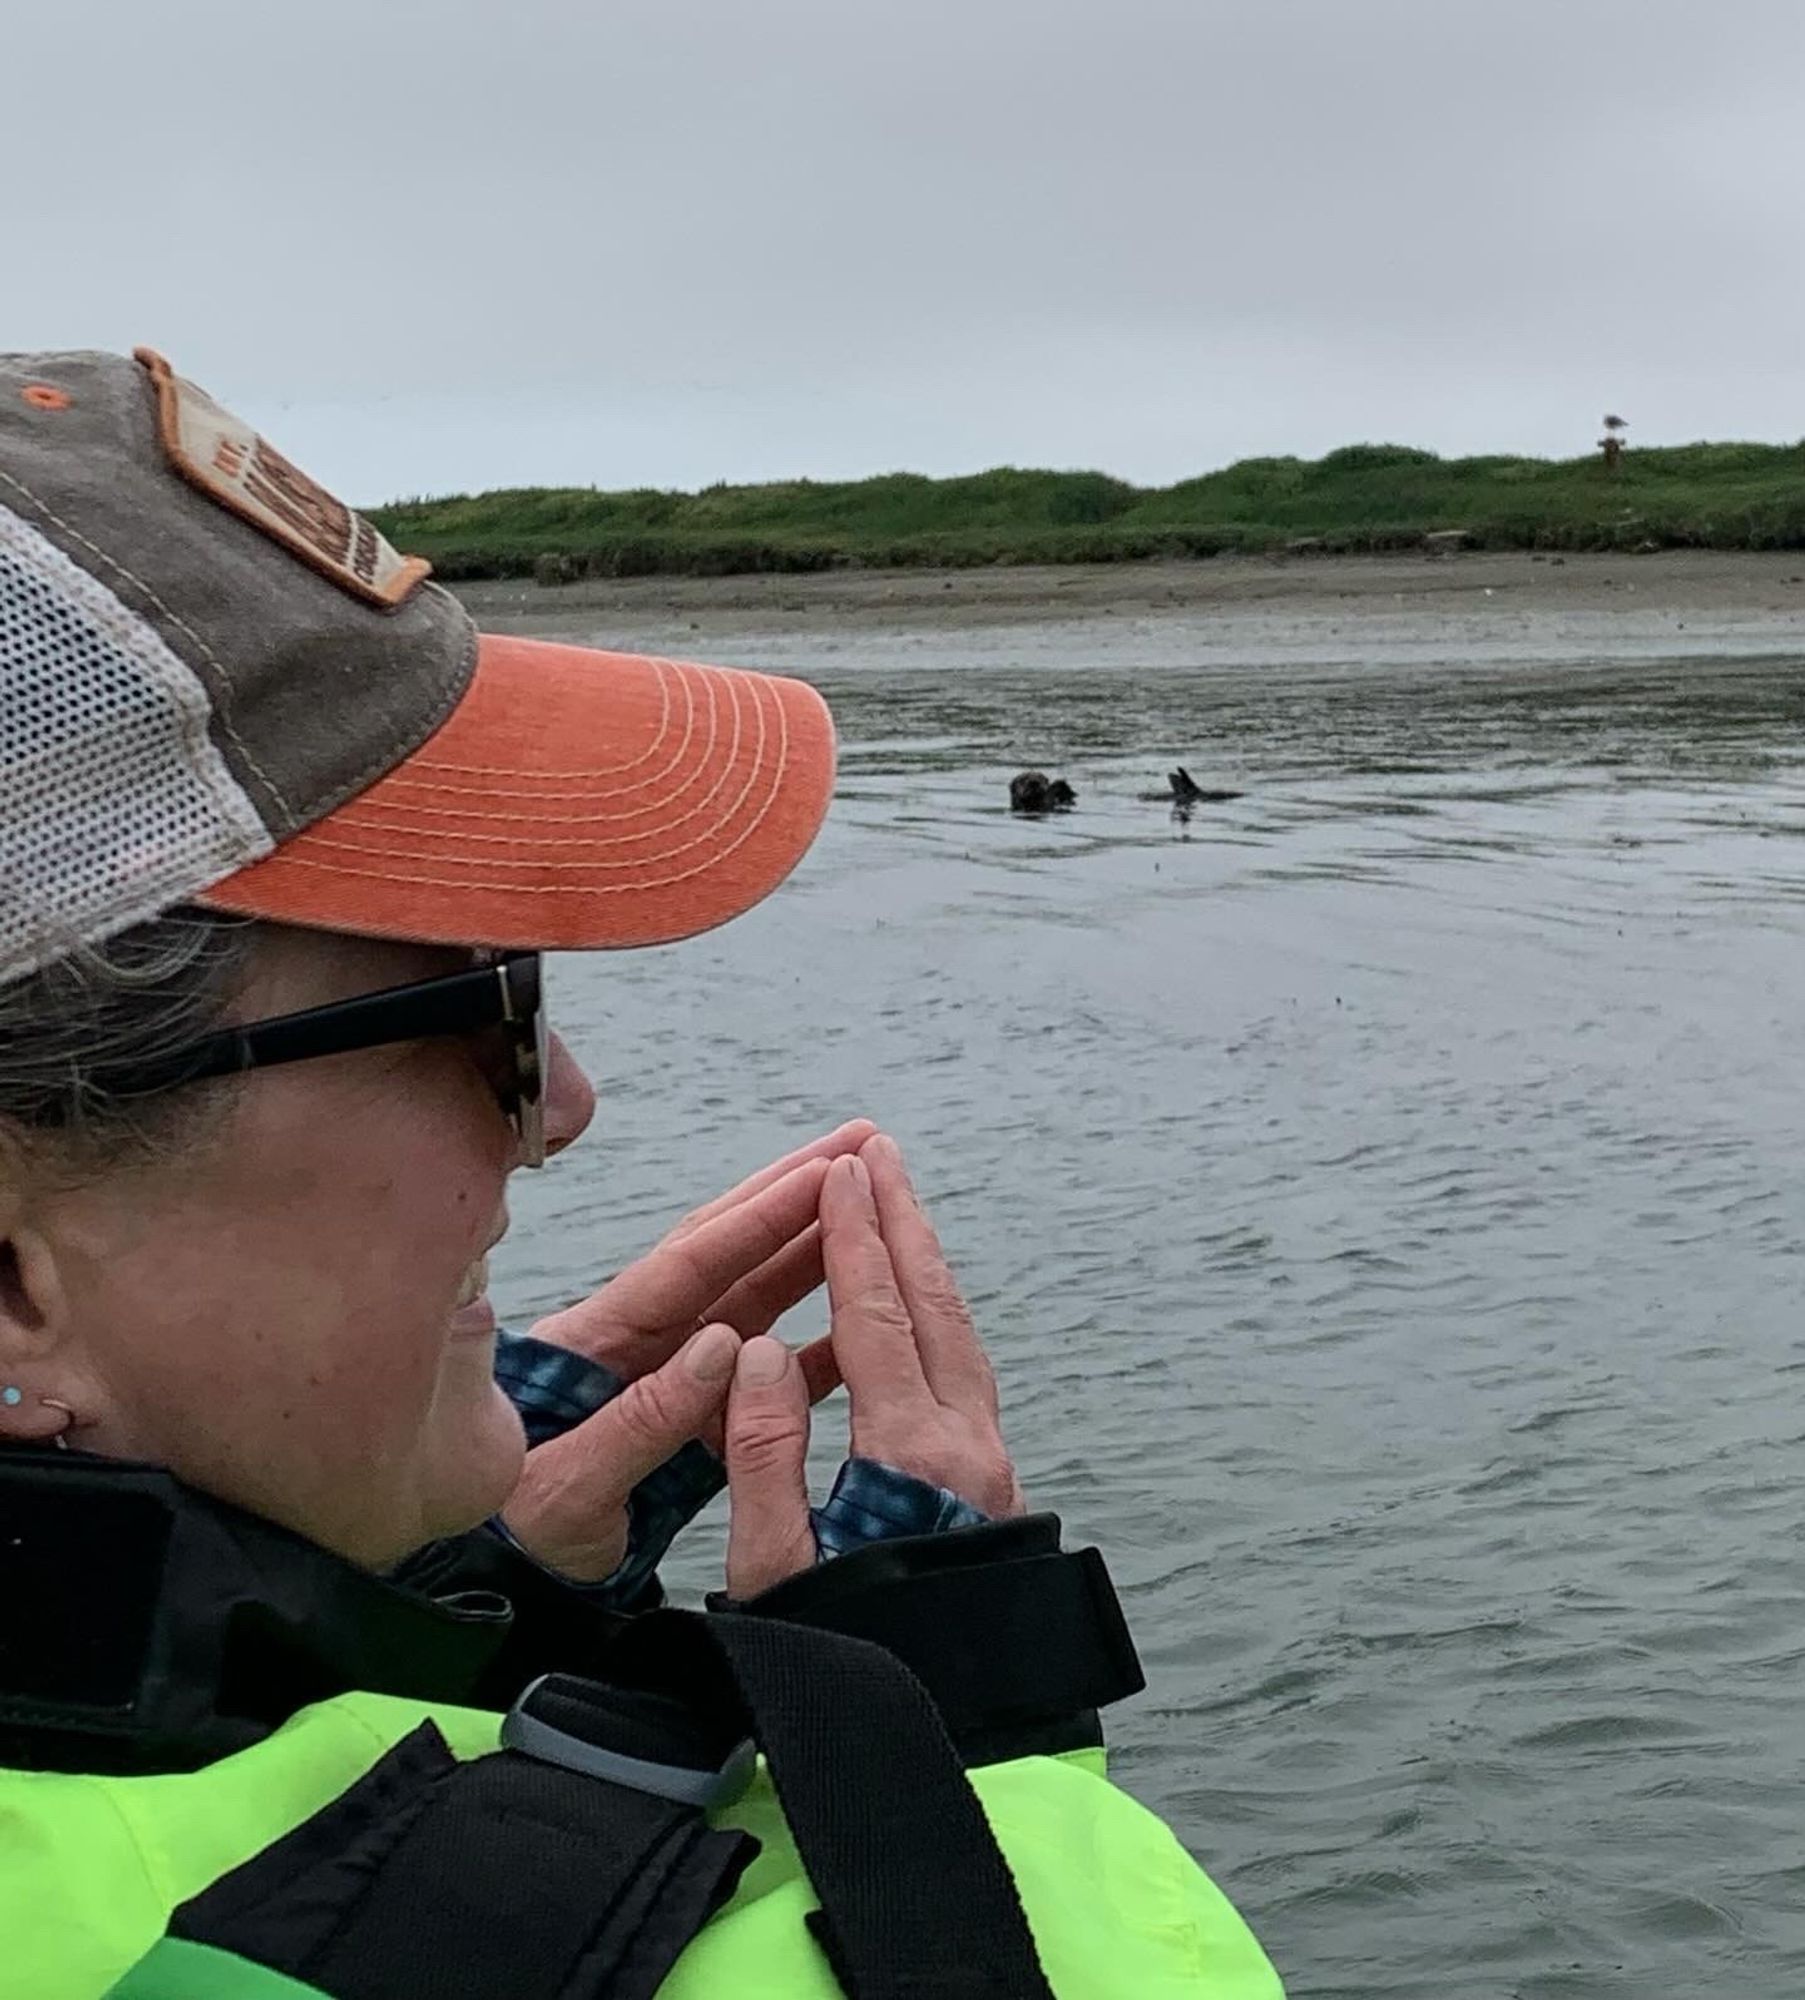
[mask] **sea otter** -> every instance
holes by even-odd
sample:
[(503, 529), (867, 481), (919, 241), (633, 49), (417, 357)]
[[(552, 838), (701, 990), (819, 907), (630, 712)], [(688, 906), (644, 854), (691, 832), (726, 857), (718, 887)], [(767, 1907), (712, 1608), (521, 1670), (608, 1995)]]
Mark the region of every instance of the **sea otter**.
[(1010, 782), (1010, 811), (1036, 816), (1069, 809), (1076, 803), (1076, 795), (1072, 787), (1062, 778), (1051, 778), (1044, 772), (1036, 769), (1019, 772)]

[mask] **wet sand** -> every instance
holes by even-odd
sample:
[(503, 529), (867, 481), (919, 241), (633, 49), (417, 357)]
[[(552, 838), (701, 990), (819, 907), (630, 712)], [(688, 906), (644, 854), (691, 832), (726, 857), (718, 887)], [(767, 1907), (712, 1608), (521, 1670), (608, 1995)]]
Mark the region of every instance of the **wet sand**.
[(1476, 613), (1594, 614), (1624, 611), (1767, 621), (1805, 616), (1805, 553), (1684, 551), (1643, 554), (1478, 553), (1453, 556), (1220, 558), (1193, 562), (947, 570), (835, 571), (803, 576), (649, 577), (545, 587), (526, 581), (469, 584), (458, 590), (481, 622), (548, 631), (573, 623), (638, 629), (674, 623), (719, 634), (823, 623), (850, 629), (944, 629), (1218, 610), (1304, 620), (1330, 615), (1439, 618)]

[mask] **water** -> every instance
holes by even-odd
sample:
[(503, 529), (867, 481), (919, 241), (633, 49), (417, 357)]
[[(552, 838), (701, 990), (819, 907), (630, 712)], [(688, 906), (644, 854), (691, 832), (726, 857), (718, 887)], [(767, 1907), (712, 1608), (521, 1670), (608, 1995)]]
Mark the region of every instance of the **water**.
[[(1679, 663), (1596, 630), (1474, 636), (1453, 622), (1368, 650), (1357, 630), (1242, 633), (1157, 619), (947, 632), (740, 633), (715, 656), (801, 667), (834, 701), (846, 746), (837, 808), (804, 872), (747, 921), (678, 949), (556, 966), (555, 1006), (603, 1089), (591, 1141), (523, 1193), (504, 1302), (517, 1320), (586, 1289), (689, 1205), (811, 1132), (863, 1111), (895, 1131), (912, 1157), (996, 1358), (1028, 1492), (1109, 1554), (1148, 1665), (1151, 1692), (1113, 1717), (1117, 1774), (1165, 1815), (1256, 1924), (1294, 1995), (1540, 2000), (1805, 1992), (1805, 1852), (1798, 1843), (1805, 1576), (1797, 1529), (1805, 1455), (1804, 1200), (1797, 1145), (1805, 1099), (1805, 688), (1794, 635)], [(1247, 794), (1182, 826), (1134, 795), (1176, 762)], [(1081, 809), (1037, 824), (1001, 811), (1010, 771), (1032, 761), (1072, 777)], [(680, 1592), (718, 1582), (721, 1533), (711, 1518), (668, 1572)]]

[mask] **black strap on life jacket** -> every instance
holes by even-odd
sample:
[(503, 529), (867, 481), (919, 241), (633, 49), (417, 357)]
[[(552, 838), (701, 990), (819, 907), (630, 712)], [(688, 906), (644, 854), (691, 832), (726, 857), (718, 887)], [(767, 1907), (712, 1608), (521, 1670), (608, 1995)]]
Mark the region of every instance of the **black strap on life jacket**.
[(711, 1832), (698, 1809), (510, 1752), (460, 1763), (430, 1723), (415, 1731), (332, 1805), (174, 1912), (169, 1933), (251, 1959), (344, 2000), (649, 2000), (685, 1946), (729, 1896), (758, 1844), (742, 1834)]
[(869, 1640), (899, 1657), (928, 1689), (943, 1723), (968, 1767), (1100, 1743), (1098, 1711), (1144, 1689), (1145, 1678), (1105, 1563), (1096, 1549), (1061, 1550), (1058, 1517), (1037, 1514), (945, 1534), (881, 1541), (798, 1574), (744, 1604), (718, 1595), (707, 1600), (715, 1612), (740, 1611)]
[(720, 1795), (749, 1760), (731, 1746), (743, 1728), (761, 1745), (820, 1908), (809, 1924), (848, 2000), (1052, 2000), (1012, 1878), (926, 1691), (892, 1655), (866, 1641), (761, 1619), (659, 1611), (642, 1620), (617, 1644), (619, 1679), (605, 1684), (555, 1676), (531, 1689), (503, 1731), (513, 1749), (459, 1764), (427, 1725), (324, 1811), (179, 1909), (171, 1933), (253, 1959), (346, 2000), (650, 2000), (689, 1940), (732, 1893), (757, 1844), (744, 1834), (709, 1831), (700, 1798)]
[(681, 1685), (705, 1706), (727, 1698), (721, 1668), (751, 1719), (797, 1848), (821, 1906), (808, 1923), (850, 2000), (1053, 2000), (1014, 1882), (932, 1700), (894, 1655), (866, 1640), (767, 1619), (658, 1612), (631, 1629), (616, 1646), (623, 1667)]

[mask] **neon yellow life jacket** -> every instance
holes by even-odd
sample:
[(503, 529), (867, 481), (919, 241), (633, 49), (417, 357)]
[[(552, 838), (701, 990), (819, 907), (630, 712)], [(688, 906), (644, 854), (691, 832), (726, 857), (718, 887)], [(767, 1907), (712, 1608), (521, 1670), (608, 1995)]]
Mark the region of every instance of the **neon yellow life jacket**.
[[(355, 1692), (305, 1707), (265, 1740), (192, 1773), (127, 1777), (0, 1771), (0, 1987), (10, 2000), (308, 2000), (312, 1988), (202, 1951), (159, 1943), (172, 1910), (324, 1808), (423, 1720), (432, 1719), (460, 1758), (495, 1749), (500, 1719), (496, 1713)], [(1022, 1758), (972, 1771), (970, 1779), (1016, 1880), (1046, 1975), (1061, 2000), (1284, 2000), (1276, 1973), (1238, 1914), (1158, 1819), (1106, 1780), (1101, 1750)], [(761, 1774), (750, 1792), (714, 1821), (752, 1833), (764, 1844), (730, 1901), (690, 1943), (659, 1992), (664, 2000), (839, 2000), (839, 1990), (803, 1922), (815, 1903), (768, 1780)]]

